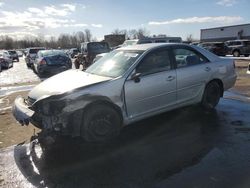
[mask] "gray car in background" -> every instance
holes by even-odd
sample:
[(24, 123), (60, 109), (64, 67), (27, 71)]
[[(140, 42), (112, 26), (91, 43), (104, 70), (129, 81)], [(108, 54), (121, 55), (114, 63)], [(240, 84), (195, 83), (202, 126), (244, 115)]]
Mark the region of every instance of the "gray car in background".
[(0, 72), (1, 72), (3, 68), (10, 69), (8, 68), (13, 67), (13, 61), (11, 56), (7, 50), (1, 50), (0, 53)]
[(45, 48), (41, 47), (31, 47), (33, 48), (29, 48), (27, 49), (27, 53), (25, 59), (27, 67), (33, 67), (34, 62), (37, 56), (38, 51), (43, 50), (45, 50)]
[(250, 54), (250, 40), (233, 40), (229, 41), (225, 42), (225, 43), (229, 49), (228, 51), (230, 55), (231, 54), (235, 57), (239, 57), (241, 55), (245, 55), (243, 56), (248, 57)]
[(16, 51), (14, 50), (8, 50), (9, 53), (13, 61), (17, 60), (15, 61), (19, 62), (19, 57)]
[(147, 118), (151, 116), (188, 105), (199, 104), (205, 109), (209, 110), (215, 108), (226, 89), (232, 88), (236, 80), (234, 60), (221, 58), (202, 48), (183, 44), (150, 44), (136, 45), (118, 49), (111, 52), (90, 66), (85, 72), (78, 70), (69, 70), (52, 77), (44, 81), (31, 90), (27, 98), (19, 97), (15, 100), (13, 108), (13, 113), (16, 119), (22, 124), (27, 124), (32, 123), (46, 132), (57, 134), (64, 134), (74, 136), (80, 136), (89, 141), (101, 141), (109, 139), (118, 134), (122, 127), (136, 121)]

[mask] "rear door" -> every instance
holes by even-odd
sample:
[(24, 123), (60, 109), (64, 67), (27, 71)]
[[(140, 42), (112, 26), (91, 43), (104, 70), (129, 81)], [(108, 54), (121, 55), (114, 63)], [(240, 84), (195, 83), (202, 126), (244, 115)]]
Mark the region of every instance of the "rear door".
[(162, 109), (175, 104), (176, 102), (176, 71), (172, 68), (169, 51), (168, 47), (163, 49), (158, 49), (151, 52), (144, 57), (138, 65), (131, 75), (135, 74), (140, 74), (137, 80), (131, 79), (131, 76), (126, 80), (124, 87), (126, 104), (128, 116), (131, 118), (147, 114), (148, 113), (155, 112)]
[(173, 53), (176, 64), (177, 86), (177, 103), (182, 103), (187, 102), (191, 100), (194, 100), (202, 94), (206, 84), (212, 75), (213, 69), (209, 60), (201, 54), (192, 48), (191, 47), (183, 46), (175, 46), (173, 49)]

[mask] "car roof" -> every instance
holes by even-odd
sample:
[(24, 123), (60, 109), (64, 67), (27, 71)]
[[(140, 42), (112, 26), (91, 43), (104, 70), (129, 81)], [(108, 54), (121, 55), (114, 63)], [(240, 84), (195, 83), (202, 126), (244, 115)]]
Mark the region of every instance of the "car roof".
[(155, 48), (162, 47), (173, 46), (177, 45), (180, 46), (178, 45), (185, 46), (190, 46), (190, 45), (182, 43), (149, 43), (145, 44), (142, 44), (132, 45), (124, 47), (119, 48), (118, 50), (131, 50), (131, 51), (135, 50), (144, 51)]
[(202, 42), (204, 43), (200, 43), (203, 44), (221, 44), (225, 42)]
[(30, 47), (32, 48), (28, 48), (27, 51), (32, 50), (37, 50), (35, 49), (40, 50), (45, 50), (47, 48), (41, 47)]
[(250, 41), (250, 40), (246, 39), (240, 39), (236, 40), (230, 40), (225, 42), (239, 42), (246, 41)]

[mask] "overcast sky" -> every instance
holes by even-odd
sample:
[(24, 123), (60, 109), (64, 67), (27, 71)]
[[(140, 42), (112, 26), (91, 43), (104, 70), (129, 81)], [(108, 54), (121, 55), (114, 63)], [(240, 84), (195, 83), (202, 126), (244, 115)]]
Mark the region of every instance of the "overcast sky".
[(94, 37), (101, 39), (106, 34), (110, 34), (115, 28), (124, 29), (132, 29), (145, 28), (152, 35), (165, 34), (171, 36), (181, 36), (184, 40), (190, 33), (199, 40), (200, 34), (200, 29), (229, 25), (250, 23), (250, 1), (248, 0), (165, 0), (81, 0), (62, 1), (56, 0), (4, 0), (0, 0), (0, 31), (1, 35), (6, 34), (19, 38), (28, 34), (33, 36), (42, 35), (46, 37), (57, 36), (61, 33), (72, 33), (86, 29), (90, 29)]

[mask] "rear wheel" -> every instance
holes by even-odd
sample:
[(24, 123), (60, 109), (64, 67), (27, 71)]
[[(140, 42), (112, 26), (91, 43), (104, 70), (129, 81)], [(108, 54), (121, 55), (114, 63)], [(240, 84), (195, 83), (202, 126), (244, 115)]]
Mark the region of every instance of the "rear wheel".
[(203, 96), (201, 104), (205, 109), (211, 110), (211, 109), (215, 108), (215, 107), (218, 103), (220, 99), (221, 95), (221, 89), (218, 83), (214, 81), (212, 82), (211, 82), (206, 86)]
[(84, 116), (81, 127), (81, 136), (85, 138), (86, 141), (92, 142), (105, 141), (110, 139), (118, 135), (120, 131), (121, 127), (121, 119), (119, 115), (115, 109), (107, 105), (101, 104), (97, 104), (99, 105), (95, 105), (91, 106), (84, 111)]
[(239, 57), (240, 56), (240, 52), (237, 50), (236, 49), (233, 53), (234, 58), (235, 57)]

